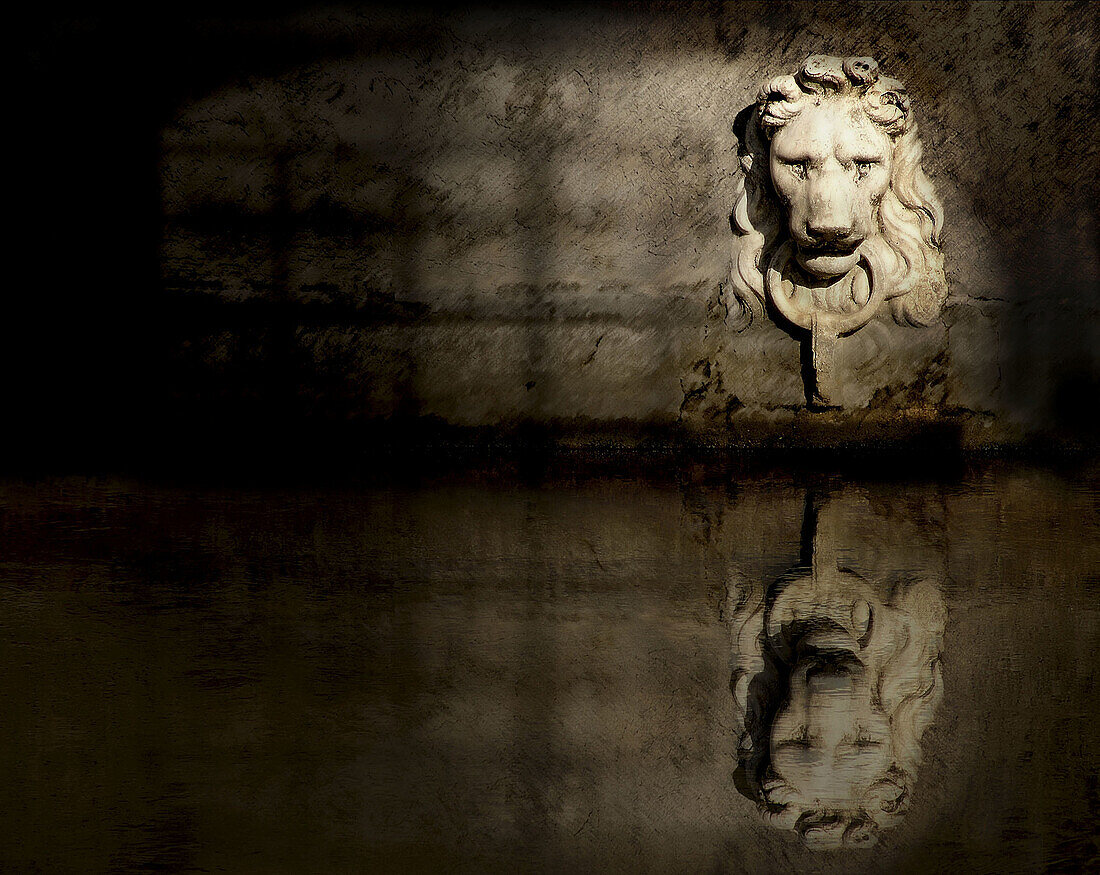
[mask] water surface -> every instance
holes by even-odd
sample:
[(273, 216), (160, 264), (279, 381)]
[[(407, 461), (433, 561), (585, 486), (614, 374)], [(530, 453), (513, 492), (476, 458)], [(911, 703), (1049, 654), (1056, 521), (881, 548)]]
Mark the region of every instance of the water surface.
[[(0, 486), (0, 638), (5, 738), (0, 789), (8, 827), (0, 845), (0, 869), (43, 872), (680, 871), (1012, 872), (1079, 871), (1098, 864), (1100, 741), (1100, 519), (1097, 480), (1008, 466), (970, 474), (957, 483), (850, 483), (776, 475), (678, 487), (608, 478), (524, 486), (505, 479), (445, 479), (412, 487), (289, 489), (192, 488), (131, 481), (73, 479)], [(742, 715), (733, 687), (730, 582), (736, 575), (765, 587), (806, 561), (806, 501), (840, 496), (851, 510), (837, 548), (868, 575), (932, 568), (943, 600), (942, 697), (920, 739), (920, 760), (903, 819), (881, 831), (872, 849), (816, 850), (765, 818), (736, 776)]]

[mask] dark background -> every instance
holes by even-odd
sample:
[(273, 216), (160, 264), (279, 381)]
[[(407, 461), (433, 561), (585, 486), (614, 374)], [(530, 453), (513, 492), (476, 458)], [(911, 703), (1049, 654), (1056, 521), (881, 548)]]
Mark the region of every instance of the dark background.
[[(195, 317), (178, 311), (163, 295), (159, 257), (162, 221), (158, 173), (161, 129), (180, 103), (244, 72), (270, 71), (338, 49), (287, 32), (248, 37), (237, 32), (280, 13), (280, 4), (183, 4), (163, 6), (141, 15), (95, 13), (54, 7), (25, 10), (10, 33), (22, 66), (12, 114), (21, 159), (13, 173), (15, 275), (3, 308), (4, 351), (10, 356), (4, 406), (13, 459), (35, 464), (114, 464), (137, 457), (160, 457), (188, 447), (175, 430), (197, 416), (213, 419), (212, 410), (176, 410), (172, 401), (181, 388), (171, 360), (178, 321)], [(258, 388), (267, 409), (241, 421), (256, 426), (287, 391), (286, 365), (276, 360)]]

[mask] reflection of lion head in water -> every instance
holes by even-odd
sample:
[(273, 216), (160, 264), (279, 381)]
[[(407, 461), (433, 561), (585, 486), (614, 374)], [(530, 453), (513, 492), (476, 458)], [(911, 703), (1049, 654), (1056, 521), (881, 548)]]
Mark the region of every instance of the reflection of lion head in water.
[(761, 89), (754, 110), (739, 117), (743, 178), (739, 179), (733, 219), (738, 233), (733, 246), (730, 283), (737, 301), (730, 302), (730, 320), (738, 330), (762, 313), (766, 295), (780, 294), (780, 283), (795, 297), (795, 308), (848, 314), (866, 305), (876, 285), (875, 297), (888, 302), (896, 321), (925, 326), (937, 315), (947, 295), (939, 242), (944, 211), (921, 167), (922, 149), (905, 88), (900, 82), (880, 76), (874, 59), (811, 56), (795, 74), (776, 77)]
[(727, 610), (733, 643), (731, 686), (740, 720), (738, 785), (775, 825), (795, 830), (807, 844), (819, 846), (870, 845), (880, 829), (893, 825), (905, 813), (920, 757), (920, 740), (942, 695), (940, 664), (945, 613), (937, 584), (923, 579), (876, 586), (849, 570), (797, 567), (766, 590), (736, 573), (731, 581)]

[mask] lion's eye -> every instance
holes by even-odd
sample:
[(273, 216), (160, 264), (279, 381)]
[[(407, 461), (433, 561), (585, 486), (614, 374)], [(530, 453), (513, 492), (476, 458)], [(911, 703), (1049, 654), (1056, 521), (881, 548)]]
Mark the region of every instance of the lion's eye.
[(806, 162), (789, 161), (791, 162), (786, 162), (788, 169), (799, 179), (806, 179), (807, 167)]
[(810, 736), (807, 727), (802, 727), (798, 732), (793, 734), (788, 738), (778, 743), (777, 747), (781, 749), (786, 748), (811, 748), (813, 740)]
[(877, 162), (869, 161), (854, 161), (857, 177), (857, 178), (862, 179), (868, 175), (868, 174)]

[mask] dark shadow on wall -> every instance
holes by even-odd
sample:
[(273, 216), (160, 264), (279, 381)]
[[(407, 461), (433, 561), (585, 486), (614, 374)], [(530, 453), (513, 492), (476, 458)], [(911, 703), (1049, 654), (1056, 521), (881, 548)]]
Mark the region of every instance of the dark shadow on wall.
[[(274, 167), (274, 202), (267, 215), (199, 212), (182, 220), (227, 235), (258, 230), (269, 240), (270, 284), (250, 303), (224, 303), (186, 288), (166, 288), (162, 270), (161, 131), (181, 106), (224, 85), (377, 48), (357, 33), (270, 25), (271, 17), (300, 11), (295, 4), (226, 7), (200, 4), (162, 7), (142, 20), (57, 7), (23, 12), (15, 25), (27, 85), (16, 92), (14, 114), (25, 132), (23, 159), (13, 181), (18, 257), (0, 318), (9, 380), (3, 391), (9, 466), (116, 464), (177, 453), (216, 454), (220, 444), (275, 438), (284, 449), (313, 428), (308, 419), (347, 418), (349, 389), (326, 362), (319, 369), (304, 360), (300, 336), (304, 326), (369, 324), (379, 318), (407, 322), (417, 311), (369, 296), (360, 304), (295, 303), (288, 292), (294, 233), (319, 217), (296, 214), (289, 203), (292, 151), (274, 146), (264, 158)], [(228, 336), (235, 354), (219, 367), (204, 367), (198, 359), (205, 339)], [(381, 33), (377, 39), (430, 47), (432, 27), (411, 26), (407, 33)], [(407, 369), (399, 369), (402, 414), (417, 410)], [(414, 263), (416, 233), (411, 229), (407, 259)]]
[[(516, 218), (517, 232), (523, 240), (524, 306), (524, 360), (526, 365), (524, 418), (519, 437), (524, 450), (520, 461), (527, 476), (533, 479), (541, 477), (544, 472), (549, 445), (549, 436), (545, 427), (547, 404), (555, 388), (549, 384), (554, 375), (547, 359), (550, 353), (547, 333), (553, 329), (553, 310), (547, 292), (550, 281), (550, 253), (554, 244), (551, 233), (555, 210), (555, 184), (551, 174), (556, 164), (554, 138), (541, 129), (533, 143), (527, 143), (526, 153), (531, 159), (524, 169), (524, 185), (517, 189)], [(548, 99), (547, 89), (543, 84), (533, 96), (531, 114), (535, 113)]]
[[(271, 185), (260, 209), (184, 205), (183, 212), (163, 215), (165, 230), (186, 229), (208, 242), (237, 234), (248, 252), (246, 278), (251, 293), (235, 297), (208, 288), (202, 270), (196, 275), (166, 273), (161, 249), (163, 323), (170, 333), (164, 354), (166, 407), (162, 417), (166, 432), (233, 434), (253, 451), (272, 461), (285, 455), (356, 454), (364, 420), (415, 423), (421, 412), (416, 383), (416, 326), (421, 324), (428, 309), (402, 294), (417, 288), (429, 202), (421, 179), (401, 178), (387, 214), (358, 214), (322, 197), (303, 201), (303, 161), (318, 155), (316, 145), (288, 131), (264, 129), (264, 145), (226, 145), (227, 164), (249, 160), (271, 170)], [(237, 86), (259, 76), (276, 77), (285, 71), (378, 50), (416, 52), (430, 56), (441, 34), (434, 21), (405, 19), (403, 26), (381, 27), (367, 34), (323, 26), (290, 52), (283, 52), (283, 41), (293, 40), (294, 28), (275, 27), (276, 40), (268, 47), (269, 30), (261, 20), (245, 21), (243, 39), (263, 51), (260, 66), (236, 59), (210, 74), (218, 86)], [(346, 288), (327, 280), (307, 282), (300, 273), (316, 254), (316, 246), (360, 252), (364, 264), (373, 258), (371, 240), (385, 231), (398, 241), (394, 269), (394, 291), (373, 287), (368, 278)], [(321, 152), (321, 158), (335, 165), (341, 156)], [(386, 155), (374, 155), (377, 167), (385, 171)], [(257, 265), (269, 265), (266, 280)], [(319, 240), (312, 249), (303, 240)], [(199, 161), (219, 157), (198, 155)], [(179, 144), (164, 149), (179, 152)]]
[(1009, 408), (1023, 422), (1041, 422), (1054, 432), (1072, 435), (1095, 446), (1100, 436), (1100, 419), (1094, 412), (1095, 399), (1100, 397), (1100, 278), (1097, 267), (1100, 256), (1094, 248), (1091, 259), (1072, 257), (1086, 248), (1086, 227), (1096, 228), (1089, 213), (1095, 213), (1095, 202), (1064, 203), (1063, 223), (1044, 223), (1033, 230), (1031, 245), (1004, 252), (1005, 271), (1011, 280), (1006, 291), (1012, 306), (1006, 308), (1002, 341), (1004, 359), (1003, 386)]
[(396, 279), (401, 288), (415, 287), (423, 224), (420, 200), (411, 181), (396, 195), (391, 216), (365, 219), (324, 203), (296, 209), (293, 194), (300, 184), (292, 175), (297, 155), (285, 145), (269, 151), (227, 150), (228, 161), (254, 160), (274, 168), (270, 205), (259, 213), (201, 206), (166, 218), (173, 229), (183, 229), (208, 242), (227, 237), (248, 241), (250, 266), (246, 280), (251, 293), (235, 298), (220, 293), (202, 273), (165, 272), (163, 294), (166, 327), (170, 330), (166, 391), (173, 393), (171, 419), (205, 421), (215, 417), (250, 429), (263, 422), (274, 429), (299, 428), (311, 421), (321, 426), (347, 423), (373, 409), (377, 414), (412, 419), (420, 412), (414, 382), (415, 364), (411, 349), (395, 348), (382, 366), (365, 371), (359, 351), (376, 331), (405, 332), (422, 321), (427, 308), (362, 284), (345, 289), (326, 281), (311, 284), (293, 281), (293, 264), (309, 263), (310, 252), (298, 239), (309, 232), (330, 244), (368, 252), (368, 239), (378, 223), (389, 221), (400, 227), (401, 250)]

